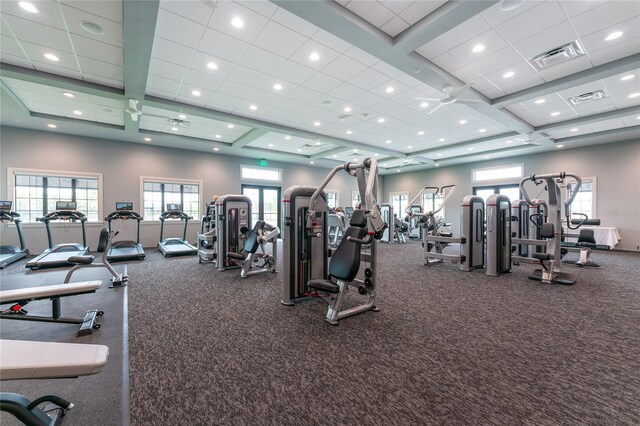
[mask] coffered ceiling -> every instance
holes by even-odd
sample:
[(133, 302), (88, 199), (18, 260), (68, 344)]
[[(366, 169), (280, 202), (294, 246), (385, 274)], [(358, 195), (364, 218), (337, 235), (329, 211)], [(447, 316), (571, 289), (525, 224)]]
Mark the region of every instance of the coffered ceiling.
[[(2, 125), (6, 125), (296, 163), (329, 166), (367, 156), (379, 157), (384, 172), (425, 168), (638, 138), (640, 133), (640, 3), (636, 1), (362, 1), (268, 1), (152, 0), (143, 2), (42, 0), (29, 2), (1, 1), (1, 32)], [(550, 50), (545, 60), (551, 65), (539, 69), (531, 59)], [(554, 49), (572, 42), (576, 57)], [(437, 101), (447, 97), (445, 86), (460, 100)], [(592, 93), (576, 104), (570, 99)]]

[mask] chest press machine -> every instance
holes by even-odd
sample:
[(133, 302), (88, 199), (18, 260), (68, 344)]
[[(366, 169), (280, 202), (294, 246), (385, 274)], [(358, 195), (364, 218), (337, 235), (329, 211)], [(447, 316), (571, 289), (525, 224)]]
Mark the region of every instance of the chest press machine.
[[(277, 238), (280, 232), (279, 228), (266, 223), (265, 221), (258, 220), (251, 231), (247, 234), (243, 250), (238, 253), (232, 252), (227, 252), (227, 257), (241, 266), (241, 277), (244, 278), (248, 276), (264, 272), (277, 272)], [(272, 246), (271, 255), (264, 248), (269, 242)], [(252, 267), (259, 268), (251, 272)]]

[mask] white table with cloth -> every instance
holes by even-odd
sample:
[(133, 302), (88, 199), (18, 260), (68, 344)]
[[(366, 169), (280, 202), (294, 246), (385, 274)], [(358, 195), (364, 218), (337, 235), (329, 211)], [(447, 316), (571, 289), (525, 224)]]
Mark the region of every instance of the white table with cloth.
[[(594, 237), (597, 245), (605, 245), (612, 249), (618, 244), (621, 239), (621, 237), (616, 227), (601, 227), (603, 226), (593, 227), (583, 226), (576, 230), (570, 230), (565, 228), (565, 233), (575, 235), (577, 235), (581, 229), (592, 229), (594, 233)], [(577, 237), (567, 237), (567, 241), (573, 242), (577, 242)]]

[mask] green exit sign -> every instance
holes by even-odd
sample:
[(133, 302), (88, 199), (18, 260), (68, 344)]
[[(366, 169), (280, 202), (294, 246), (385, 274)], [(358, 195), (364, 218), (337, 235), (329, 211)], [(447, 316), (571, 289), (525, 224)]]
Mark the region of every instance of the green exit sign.
[(262, 167), (267, 167), (268, 165), (268, 164), (267, 160), (263, 159), (260, 159), (258, 163), (259, 166)]

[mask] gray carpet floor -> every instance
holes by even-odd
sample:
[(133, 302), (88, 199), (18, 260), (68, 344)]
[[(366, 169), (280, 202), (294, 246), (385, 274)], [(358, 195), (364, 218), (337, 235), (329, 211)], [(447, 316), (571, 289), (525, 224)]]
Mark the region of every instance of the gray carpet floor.
[(131, 404), (131, 420), (133, 425), (386, 425), (483, 424), (567, 425), (640, 424), (640, 254), (598, 252), (592, 257), (603, 265), (598, 269), (569, 268), (579, 276), (575, 286), (550, 286), (526, 279), (533, 268), (529, 264), (514, 268), (513, 273), (493, 279), (479, 271), (463, 273), (453, 264), (422, 266), (420, 244), (379, 245), (378, 313), (370, 312), (343, 320), (337, 328), (324, 323), (325, 305), (317, 300), (291, 307), (281, 306), (281, 274), (263, 274), (241, 279), (238, 271), (217, 272), (212, 265), (198, 264), (195, 257), (164, 259), (157, 251), (147, 250), (147, 260), (130, 266), (129, 309)]

